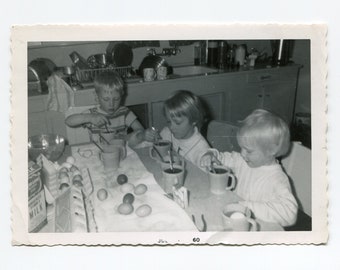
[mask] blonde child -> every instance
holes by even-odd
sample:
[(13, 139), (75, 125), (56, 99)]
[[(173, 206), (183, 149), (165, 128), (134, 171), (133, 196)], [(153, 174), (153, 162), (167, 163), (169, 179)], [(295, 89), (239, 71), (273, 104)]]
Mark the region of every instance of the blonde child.
[(296, 221), (298, 205), (292, 193), (289, 181), (287, 176), (283, 171), (276, 158), (286, 154), (290, 146), (290, 135), (288, 126), (281, 118), (267, 111), (258, 109), (251, 114), (243, 121), (237, 135), (237, 139), (241, 149), (241, 153), (231, 152), (220, 153), (215, 149), (210, 149), (201, 161), (201, 166), (206, 166), (210, 163), (211, 159), (217, 159), (224, 165), (231, 168), (237, 179), (237, 185), (234, 191), (245, 201), (240, 201), (239, 203), (251, 209), (254, 213), (255, 217), (264, 221), (277, 223), (283, 226), (293, 225)]
[(167, 122), (167, 126), (161, 130), (160, 135), (163, 139), (171, 141), (174, 151), (199, 167), (199, 157), (209, 149), (209, 145), (201, 134), (200, 129), (203, 123), (204, 115), (202, 105), (200, 99), (195, 95), (189, 91), (185, 90), (179, 90), (173, 94), (170, 98), (165, 101), (164, 106), (164, 111)]
[[(114, 72), (109, 71), (101, 73), (95, 78), (94, 83), (95, 90), (99, 104), (96, 106), (79, 114), (73, 114), (66, 118), (65, 122), (68, 126), (73, 127), (84, 126), (90, 130), (90, 135), (92, 140), (99, 141), (99, 134), (107, 132), (114, 133), (115, 137), (120, 137), (128, 140), (133, 137), (134, 139), (138, 138), (138, 142), (134, 142), (135, 144), (143, 140), (150, 140), (154, 137), (149, 136), (150, 131), (145, 131), (143, 127), (138, 120), (135, 114), (126, 107), (121, 104), (125, 94), (124, 87), (124, 82), (118, 74)], [(127, 135), (128, 128), (133, 130), (132, 134)], [(131, 136), (137, 134), (139, 136)]]

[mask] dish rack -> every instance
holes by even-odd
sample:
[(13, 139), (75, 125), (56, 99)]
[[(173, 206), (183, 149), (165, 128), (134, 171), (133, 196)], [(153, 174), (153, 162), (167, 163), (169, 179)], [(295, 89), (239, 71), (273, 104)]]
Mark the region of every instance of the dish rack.
[(106, 71), (114, 71), (118, 73), (122, 78), (126, 78), (131, 76), (132, 68), (132, 66), (118, 67), (110, 67), (112, 66), (104, 68), (100, 68), (82, 69), (76, 68), (75, 73), (77, 80), (81, 83), (90, 83), (94, 81), (94, 79), (97, 75)]

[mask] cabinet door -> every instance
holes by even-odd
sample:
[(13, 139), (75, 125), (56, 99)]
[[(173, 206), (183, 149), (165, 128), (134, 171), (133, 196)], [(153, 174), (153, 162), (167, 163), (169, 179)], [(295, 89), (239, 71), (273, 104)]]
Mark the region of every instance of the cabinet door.
[(46, 112), (36, 112), (34, 113), (29, 113), (28, 116), (28, 136), (31, 136), (40, 134), (44, 134), (49, 133), (49, 132), (46, 119)]
[(295, 84), (290, 82), (281, 82), (277, 83), (267, 83), (263, 85), (264, 94), (263, 95), (263, 109), (271, 111), (275, 113), (281, 117), (289, 124), (291, 123), (293, 116), (294, 104), (295, 96)]
[(230, 107), (231, 105), (230, 113), (231, 117), (230, 121), (236, 124), (250, 114), (255, 109), (263, 108), (263, 101), (264, 91), (260, 84), (255, 84), (251, 86), (245, 85), (237, 89), (233, 90)]

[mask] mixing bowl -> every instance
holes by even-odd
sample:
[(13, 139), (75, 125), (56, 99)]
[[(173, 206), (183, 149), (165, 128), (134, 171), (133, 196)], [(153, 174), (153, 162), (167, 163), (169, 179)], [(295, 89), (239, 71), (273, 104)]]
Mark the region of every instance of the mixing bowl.
[(63, 154), (65, 146), (65, 139), (63, 136), (55, 134), (39, 134), (41, 135), (37, 135), (29, 137), (28, 142), (28, 152), (31, 159), (35, 161), (37, 157), (41, 154), (42, 154), (48, 159), (51, 161), (57, 161), (62, 154)]

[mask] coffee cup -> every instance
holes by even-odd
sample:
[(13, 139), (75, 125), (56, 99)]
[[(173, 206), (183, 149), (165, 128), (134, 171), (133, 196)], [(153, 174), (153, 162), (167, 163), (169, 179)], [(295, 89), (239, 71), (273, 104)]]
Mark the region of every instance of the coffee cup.
[(102, 152), (100, 152), (100, 159), (102, 160), (104, 167), (105, 170), (111, 170), (119, 168), (121, 152), (121, 148), (116, 146), (110, 146), (110, 148), (108, 149), (106, 149)]
[(116, 139), (111, 139), (110, 141), (110, 145), (113, 146), (119, 147), (121, 152), (120, 154), (120, 158), (121, 160), (125, 159), (127, 154), (126, 145), (126, 141), (124, 139), (120, 139), (114, 138)]
[(251, 218), (251, 213), (250, 209), (240, 204), (229, 204), (231, 205), (226, 205), (223, 209), (222, 213), (223, 227), (225, 231), (256, 231), (257, 229), (257, 224), (255, 220)]
[(167, 77), (167, 67), (161, 66), (157, 68), (157, 80), (165, 80)]
[(152, 68), (144, 68), (143, 71), (143, 75), (144, 81), (153, 81), (155, 80), (157, 75), (156, 71)]
[(170, 165), (167, 166), (162, 168), (163, 178), (162, 176), (163, 184), (163, 188), (166, 193), (172, 193), (174, 185), (176, 188), (180, 188), (184, 184), (184, 180), (185, 172), (183, 167), (179, 165), (173, 164), (173, 168), (172, 169)]
[(164, 157), (168, 155), (170, 150), (171, 150), (171, 142), (167, 140), (159, 140), (155, 142), (154, 141), (153, 146), (158, 152), (162, 157)]
[(228, 190), (235, 188), (236, 182), (235, 177), (230, 170), (230, 169), (224, 166), (216, 165), (213, 166), (208, 173), (210, 188), (211, 193), (218, 195), (223, 194)]

